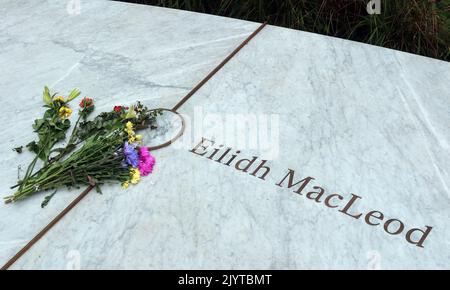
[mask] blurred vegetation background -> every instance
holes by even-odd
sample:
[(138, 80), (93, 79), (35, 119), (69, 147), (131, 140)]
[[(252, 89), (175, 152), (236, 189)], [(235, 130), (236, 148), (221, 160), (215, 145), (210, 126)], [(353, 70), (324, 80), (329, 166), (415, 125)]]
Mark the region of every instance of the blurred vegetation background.
[(366, 7), (369, 0), (244, 0), (237, 1), (229, 0), (120, 0), (126, 2), (152, 5), (193, 11), (259, 22), (268, 20), (269, 24), (338, 37), (408, 52), (444, 60), (450, 61), (450, 0), (381, 0), (381, 14), (368, 15)]

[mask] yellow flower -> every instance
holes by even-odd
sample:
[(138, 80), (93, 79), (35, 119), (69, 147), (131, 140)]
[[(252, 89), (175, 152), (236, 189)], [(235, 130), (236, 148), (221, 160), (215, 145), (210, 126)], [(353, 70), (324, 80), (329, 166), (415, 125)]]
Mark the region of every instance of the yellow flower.
[(124, 129), (128, 132), (133, 132), (133, 123), (129, 121), (126, 123), (126, 129)]
[(129, 186), (129, 181), (126, 181), (122, 183), (122, 187), (123, 189), (127, 189)]
[(136, 168), (132, 168), (131, 170), (130, 168), (131, 183), (133, 184), (137, 184), (140, 180), (140, 171)]
[(129, 121), (128, 121), (125, 126), (124, 132), (125, 131), (128, 135), (128, 142), (131, 144), (137, 141), (143, 140), (141, 135), (135, 135), (135, 133), (133, 129), (133, 123)]
[(70, 117), (72, 113), (72, 110), (68, 107), (64, 106), (60, 108), (58, 114), (59, 112), (59, 116), (61, 119), (65, 119)]
[(53, 98), (53, 102), (58, 102), (58, 101), (62, 103), (65, 103), (64, 97), (62, 96), (57, 96)]

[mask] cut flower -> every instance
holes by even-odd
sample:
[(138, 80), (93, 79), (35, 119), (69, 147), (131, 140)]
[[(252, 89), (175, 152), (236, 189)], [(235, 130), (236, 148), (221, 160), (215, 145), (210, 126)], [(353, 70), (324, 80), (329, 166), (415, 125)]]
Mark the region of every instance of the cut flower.
[(139, 152), (139, 165), (138, 167), (140, 172), (142, 176), (146, 176), (152, 173), (154, 165), (155, 165), (155, 159), (150, 153), (147, 147), (140, 147)]
[(129, 181), (133, 184), (135, 184), (139, 183), (141, 177), (140, 172), (137, 168), (131, 168), (130, 170), (130, 174), (131, 180)]
[[(25, 176), (10, 188), (17, 188), (13, 194), (4, 198), (6, 203), (16, 202), (36, 193), (51, 190), (55, 192), (46, 197), (40, 206), (45, 207), (56, 191), (62, 187), (77, 187), (81, 185), (92, 185), (93, 181), (99, 191), (102, 184), (113, 182), (117, 182), (124, 188), (139, 183), (142, 177), (151, 173), (155, 164), (155, 160), (146, 147), (136, 147), (143, 140), (142, 135), (136, 135), (136, 130), (153, 130), (156, 117), (160, 114), (160, 110), (150, 110), (139, 102), (129, 107), (121, 106), (114, 107), (114, 111), (105, 112), (101, 113), (92, 120), (87, 120), (95, 107), (93, 98), (84, 97), (79, 103), (78, 118), (64, 148), (54, 148), (57, 143), (66, 139), (66, 132), (72, 126), (69, 118), (73, 112), (68, 103), (81, 94), (78, 89), (74, 89), (67, 98), (50, 94), (50, 90), (46, 86), (42, 95), (46, 110), (42, 118), (34, 121), (33, 128), (40, 138), (28, 144), (27, 148), (36, 155), (28, 167)], [(40, 158), (44, 162), (43, 167), (34, 172), (34, 168)]]
[(65, 100), (63, 96), (57, 96), (53, 98), (53, 102), (56, 102), (65, 103)]
[(86, 97), (82, 99), (79, 105), (80, 107), (84, 109), (87, 108), (92, 107), (94, 104), (92, 99)]
[(70, 118), (70, 117), (72, 113), (72, 109), (68, 108), (70, 107), (64, 106), (59, 109), (58, 114), (61, 119), (65, 119)]
[(125, 160), (127, 164), (133, 167), (138, 167), (139, 162), (139, 158), (138, 154), (133, 146), (132, 146), (127, 142), (124, 143), (123, 152), (125, 156)]

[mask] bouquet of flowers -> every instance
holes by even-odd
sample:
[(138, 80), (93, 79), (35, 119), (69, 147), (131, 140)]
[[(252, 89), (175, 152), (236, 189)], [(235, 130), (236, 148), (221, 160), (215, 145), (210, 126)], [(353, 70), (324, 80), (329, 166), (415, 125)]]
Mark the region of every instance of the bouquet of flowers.
[[(29, 143), (26, 147), (36, 155), (26, 170), (24, 177), (13, 187), (18, 189), (11, 195), (4, 198), (6, 203), (16, 202), (38, 192), (53, 190), (51, 194), (46, 196), (41, 206), (45, 207), (60, 187), (78, 187), (82, 185), (94, 184), (100, 193), (100, 185), (112, 182), (120, 183), (123, 188), (127, 188), (132, 184), (137, 184), (143, 176), (149, 175), (152, 171), (155, 164), (155, 159), (150, 153), (147, 147), (142, 146), (142, 136), (135, 132), (144, 129), (155, 129), (155, 119), (161, 112), (157, 110), (150, 110), (139, 102), (131, 107), (115, 106), (111, 112), (103, 112), (92, 120), (88, 120), (89, 115), (94, 111), (94, 100), (86, 97), (81, 100), (77, 121), (65, 146), (60, 148), (54, 148), (61, 141), (66, 139), (66, 134), (71, 126), (69, 119), (72, 113), (69, 103), (79, 96), (80, 92), (76, 89), (71, 92), (67, 98), (55, 94), (51, 96), (49, 89), (45, 87), (43, 95), (46, 110), (42, 118), (35, 120), (33, 127), (38, 136), (38, 140)], [(43, 165), (38, 171), (34, 170), (39, 159), (43, 161)], [(23, 152), (23, 147), (13, 149), (19, 153)]]

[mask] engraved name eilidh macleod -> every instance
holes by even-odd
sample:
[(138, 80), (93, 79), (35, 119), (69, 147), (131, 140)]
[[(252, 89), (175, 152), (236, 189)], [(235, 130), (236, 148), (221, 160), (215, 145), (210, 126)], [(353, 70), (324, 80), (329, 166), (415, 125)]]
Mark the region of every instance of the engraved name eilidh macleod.
[[(395, 218), (385, 219), (385, 214), (377, 210), (373, 210), (365, 213), (356, 210), (356, 204), (362, 200), (362, 197), (352, 193), (347, 198), (343, 195), (335, 193), (330, 194), (325, 192), (324, 188), (318, 185), (313, 185), (315, 178), (310, 176), (298, 178), (293, 169), (288, 169), (287, 173), (283, 173), (277, 180), (275, 186), (292, 189), (294, 193), (303, 196), (307, 199), (335, 210), (352, 218), (358, 220), (363, 220), (365, 224), (372, 226), (382, 226), (386, 233), (392, 235), (398, 235), (403, 234), (407, 242), (423, 249), (424, 243), (431, 231), (433, 227), (429, 226), (423, 228), (415, 228), (405, 229), (405, 223), (400, 220)], [(190, 152), (208, 159), (230, 167), (234, 167), (236, 170), (241, 171), (265, 181), (272, 170), (267, 160), (260, 160), (256, 155), (251, 158), (237, 158), (241, 152), (239, 149), (233, 152), (233, 149), (222, 145), (215, 146), (215, 141), (203, 138)]]

